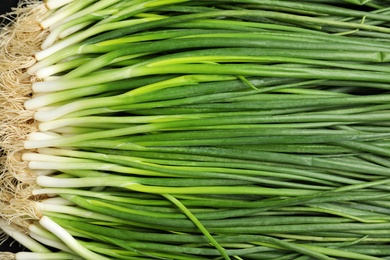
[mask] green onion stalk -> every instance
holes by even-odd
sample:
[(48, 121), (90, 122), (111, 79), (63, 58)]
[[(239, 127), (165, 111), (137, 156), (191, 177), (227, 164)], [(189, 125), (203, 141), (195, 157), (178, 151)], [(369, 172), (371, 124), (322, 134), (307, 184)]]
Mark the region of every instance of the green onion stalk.
[(0, 259), (151, 259), (174, 260), (237, 259), (347, 259), (376, 260), (389, 258), (390, 230), (390, 134), (389, 1), (327, 0), (285, 1), (231, 0), (200, 1), (178, 0), (47, 0), (22, 2), (9, 17), (10, 24), (2, 26), (0, 41), (0, 102), (2, 106), (0, 116), (0, 223), (1, 237), (10, 236), (26, 248), (23, 252), (1, 252)]

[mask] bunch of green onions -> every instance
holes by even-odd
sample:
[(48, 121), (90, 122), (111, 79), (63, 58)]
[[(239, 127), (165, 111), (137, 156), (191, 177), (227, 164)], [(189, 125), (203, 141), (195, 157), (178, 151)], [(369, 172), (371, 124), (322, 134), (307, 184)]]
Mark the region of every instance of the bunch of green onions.
[[(40, 27), (36, 41), (42, 49), (33, 53), (35, 62), (2, 73), (29, 79), (24, 85), (17, 77), (15, 89), (0, 84), (0, 103), (7, 104), (0, 118), (1, 175), (0, 228), (32, 252), (0, 253), (0, 259), (156, 259), (169, 260), (244, 259), (303, 260), (354, 259), (369, 260), (390, 259), (390, 66), (390, 2), (385, 0), (197, 0), (47, 0), (44, 11), (33, 17)], [(25, 114), (23, 127), (12, 127), (21, 117), (10, 115)], [(18, 87), (25, 89), (29, 88), (17, 97), (14, 93)], [(2, 53), (12, 54), (4, 43)], [(28, 10), (42, 8), (39, 2)]]

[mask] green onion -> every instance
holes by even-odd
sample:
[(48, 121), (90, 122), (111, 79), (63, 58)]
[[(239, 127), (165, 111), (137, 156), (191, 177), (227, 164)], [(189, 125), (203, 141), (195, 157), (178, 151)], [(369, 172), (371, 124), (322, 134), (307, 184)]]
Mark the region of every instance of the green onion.
[(0, 45), (0, 73), (0, 101), (2, 108), (0, 115), (0, 229), (32, 252), (0, 253), (0, 259), (149, 259), (174, 260), (237, 259), (301, 259), (351, 259), (372, 260), (388, 258), (390, 238), (390, 166), (389, 159), (390, 102), (389, 1), (327, 0), (282, 1), (234, 0), (195, 1), (181, 0), (67, 0), (60, 3), (48, 0), (43, 3), (27, 3), (15, 13), (15, 22), (1, 30)]

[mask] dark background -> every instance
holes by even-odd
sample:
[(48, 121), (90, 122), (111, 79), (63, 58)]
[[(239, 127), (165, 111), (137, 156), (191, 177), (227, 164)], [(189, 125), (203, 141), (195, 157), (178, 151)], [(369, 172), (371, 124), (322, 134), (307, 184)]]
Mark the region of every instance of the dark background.
[(15, 7), (19, 1), (20, 0), (1, 0), (0, 7), (0, 14), (3, 14), (9, 12), (11, 9), (11, 7)]
[[(7, 239), (6, 241), (3, 241), (1, 237), (0, 239), (0, 252), (10, 251), (11, 252), (18, 252), (24, 250), (26, 250), (16, 242), (11, 239)], [(0, 0), (0, 15), (3, 14), (7, 13), (12, 10), (11, 9), (12, 7), (16, 7), (19, 1), (20, 0)], [(0, 22), (2, 22), (1, 20), (0, 18)]]

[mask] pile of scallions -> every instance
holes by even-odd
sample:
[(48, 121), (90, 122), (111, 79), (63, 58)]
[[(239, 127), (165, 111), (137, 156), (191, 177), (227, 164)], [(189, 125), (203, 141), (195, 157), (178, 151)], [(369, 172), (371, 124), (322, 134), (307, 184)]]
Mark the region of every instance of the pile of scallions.
[(13, 19), (12, 24), (2, 28), (0, 36), (0, 226), (4, 237), (12, 237), (29, 250), (17, 253), (1, 252), (0, 259), (41, 259), (136, 260), (149, 259), (172, 260), (225, 260), (268, 259), (272, 260), (351, 259), (369, 260), (390, 259), (390, 0), (48, 0), (44, 2), (24, 1), (7, 19)]

